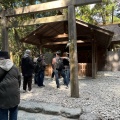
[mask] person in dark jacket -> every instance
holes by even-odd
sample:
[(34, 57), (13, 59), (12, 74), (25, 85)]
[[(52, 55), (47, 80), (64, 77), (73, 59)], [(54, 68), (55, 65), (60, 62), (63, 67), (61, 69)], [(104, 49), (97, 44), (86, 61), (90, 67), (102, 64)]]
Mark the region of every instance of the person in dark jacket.
[(9, 120), (17, 120), (18, 106), (18, 105), (20, 102), (20, 89), (19, 89), (21, 81), (21, 77), (20, 73), (17, 68), (9, 58), (9, 56), (8, 52), (4, 51), (0, 51), (0, 120), (8, 120), (8, 116), (9, 116)]
[(36, 70), (37, 64), (37, 59), (38, 59), (40, 55), (37, 55), (37, 57), (35, 57), (33, 61), (34, 61), (34, 84), (38, 84), (37, 83), (38, 71)]
[(61, 57), (63, 60), (64, 68), (65, 78), (66, 78), (64, 82), (64, 83), (66, 86), (67, 89), (70, 81), (70, 69), (69, 60), (70, 62), (68, 55), (70, 53), (64, 52), (62, 57)]
[(21, 67), (23, 78), (23, 89), (25, 93), (27, 90), (27, 84), (28, 86), (28, 91), (30, 92), (32, 89), (32, 77), (34, 70), (34, 65), (33, 61), (31, 57), (31, 51), (28, 49), (27, 49), (24, 54), (21, 61)]
[(37, 60), (37, 66), (36, 64), (35, 72), (37, 76), (37, 85), (40, 87), (45, 87), (44, 83), (43, 85), (44, 79), (44, 74), (46, 65), (47, 65), (45, 61), (44, 55), (41, 54)]
[[(52, 69), (53, 69), (51, 77), (51, 80), (53, 80), (55, 75), (54, 71), (54, 67), (52, 63)], [(55, 53), (52, 59), (56, 57), (56, 55)]]

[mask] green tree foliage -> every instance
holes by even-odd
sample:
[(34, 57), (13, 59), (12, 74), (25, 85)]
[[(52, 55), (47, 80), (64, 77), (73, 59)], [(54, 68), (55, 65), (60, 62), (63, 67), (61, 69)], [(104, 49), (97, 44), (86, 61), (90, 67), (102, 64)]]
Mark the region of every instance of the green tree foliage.
[[(112, 11), (114, 6), (115, 9), (116, 3), (116, 2), (112, 0), (103, 0), (102, 3), (97, 4), (93, 7), (92, 12), (93, 17), (97, 16), (96, 17), (95, 21), (96, 23), (97, 24), (102, 23), (103, 24), (107, 24), (112, 22), (112, 15), (113, 11)], [(97, 18), (100, 18), (98, 22), (97, 19)], [(114, 17), (115, 19), (115, 16)]]
[[(94, 24), (98, 25), (99, 24), (108, 24), (112, 22), (112, 16), (114, 11), (112, 10), (116, 9), (116, 7), (117, 1), (111, 0), (103, 0), (102, 2), (94, 5), (93, 5), (92, 9), (90, 5), (85, 6), (81, 6), (77, 8), (76, 9), (76, 17), (81, 20)], [(114, 23), (115, 22), (119, 22), (119, 19), (115, 16), (113, 16)]]
[(86, 22), (93, 23), (92, 13), (89, 5), (87, 5), (85, 6), (77, 7), (76, 10), (76, 18), (82, 20)]

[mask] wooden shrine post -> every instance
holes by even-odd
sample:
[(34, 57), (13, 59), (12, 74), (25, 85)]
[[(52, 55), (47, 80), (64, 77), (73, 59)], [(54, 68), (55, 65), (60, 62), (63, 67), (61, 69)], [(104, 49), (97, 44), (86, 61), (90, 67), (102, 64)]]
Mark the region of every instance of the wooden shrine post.
[[(75, 7), (74, 5), (70, 5), (69, 7), (68, 5), (68, 24), (69, 34), (69, 38), (70, 42), (71, 42), (69, 47), (70, 61), (70, 71), (71, 75), (70, 73), (71, 88), (71, 97), (77, 97), (78, 99), (79, 95), (79, 90), (78, 75), (78, 65), (77, 50), (77, 44), (76, 29), (76, 24), (75, 11)], [(70, 0), (73, 1), (75, 0)]]
[[(78, 98), (79, 96), (79, 88), (78, 73), (78, 64), (77, 49), (77, 44), (76, 29), (76, 24), (75, 9), (75, 5), (79, 3), (76, 3), (80, 1), (77, 0), (70, 0), (70, 5), (68, 5), (68, 24), (69, 38), (70, 44), (69, 48), (70, 58), (70, 72), (71, 88), (71, 97), (75, 97)], [(92, 44), (92, 52), (93, 50), (92, 54), (93, 52), (92, 56), (93, 60), (92, 58), (92, 75), (95, 79), (96, 68), (95, 57), (95, 40)], [(89, 4), (87, 3), (92, 2), (92, 0), (88, 0), (83, 4)], [(81, 4), (82, 6), (82, 2), (81, 0)]]

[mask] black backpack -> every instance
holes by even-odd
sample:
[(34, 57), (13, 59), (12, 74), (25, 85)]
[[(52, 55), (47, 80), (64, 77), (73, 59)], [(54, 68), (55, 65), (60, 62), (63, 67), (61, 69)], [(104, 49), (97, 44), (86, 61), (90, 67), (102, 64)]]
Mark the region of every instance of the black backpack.
[(64, 57), (63, 62), (64, 66), (69, 66), (69, 60), (65, 58)]
[(60, 71), (64, 68), (63, 59), (59, 57), (60, 58), (56, 58), (56, 70), (59, 70)]

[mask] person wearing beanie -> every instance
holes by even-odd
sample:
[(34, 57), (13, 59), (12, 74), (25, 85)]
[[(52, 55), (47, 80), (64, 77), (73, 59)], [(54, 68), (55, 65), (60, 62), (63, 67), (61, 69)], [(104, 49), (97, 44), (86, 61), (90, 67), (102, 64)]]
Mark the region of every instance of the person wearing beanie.
[(0, 51), (0, 120), (8, 120), (9, 117), (9, 120), (17, 120), (18, 106), (18, 105), (20, 102), (20, 89), (21, 77), (20, 73), (17, 68), (10, 59), (10, 57), (7, 51)]
[(31, 51), (28, 49), (27, 49), (24, 54), (21, 61), (21, 67), (23, 78), (23, 88), (24, 92), (27, 92), (27, 85), (28, 87), (28, 92), (31, 92), (32, 88), (32, 77), (34, 70), (34, 63), (31, 57)]

